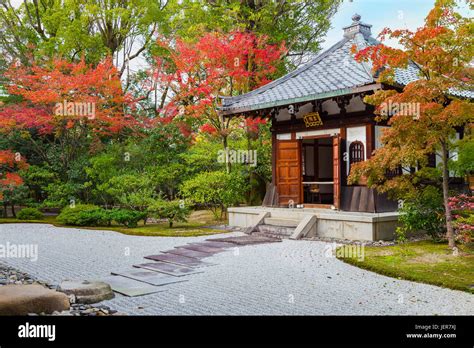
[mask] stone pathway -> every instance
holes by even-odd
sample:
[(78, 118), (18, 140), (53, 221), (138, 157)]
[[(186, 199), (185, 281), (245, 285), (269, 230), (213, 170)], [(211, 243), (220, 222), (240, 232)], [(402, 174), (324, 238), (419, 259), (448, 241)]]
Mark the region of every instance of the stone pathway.
[[(328, 243), (317, 241), (301, 241), (285, 240), (279, 243), (259, 244), (233, 248), (227, 252), (218, 253), (204, 260), (217, 265), (203, 268), (204, 272), (186, 276), (188, 281), (165, 285), (166, 291), (135, 297), (128, 297), (117, 294), (115, 298), (101, 303), (123, 313), (139, 315), (470, 315), (474, 314), (474, 296), (468, 293), (386, 277), (351, 266), (327, 255)], [(109, 276), (111, 271), (129, 269), (131, 265), (144, 263), (144, 257), (187, 244), (204, 242), (210, 236), (196, 237), (152, 237), (130, 236), (110, 231), (98, 231), (64, 228), (41, 224), (2, 224), (0, 228), (0, 243), (38, 244), (38, 260), (34, 262), (24, 258), (0, 259), (9, 265), (51, 284), (57, 284), (66, 279), (99, 279)], [(211, 236), (215, 238), (241, 236), (241, 233)]]
[(152, 260), (153, 262), (138, 264), (132, 266), (140, 270), (128, 270), (112, 272), (113, 277), (107, 277), (101, 280), (109, 284), (114, 291), (130, 297), (141, 296), (164, 291), (161, 287), (166, 285), (189, 280), (183, 277), (204, 272), (201, 268), (216, 265), (201, 260), (236, 247), (240, 246), (279, 242), (282, 240), (273, 238), (258, 236), (245, 236), (209, 239), (202, 242), (182, 245), (169, 250), (163, 251), (162, 254), (145, 256), (144, 258)]

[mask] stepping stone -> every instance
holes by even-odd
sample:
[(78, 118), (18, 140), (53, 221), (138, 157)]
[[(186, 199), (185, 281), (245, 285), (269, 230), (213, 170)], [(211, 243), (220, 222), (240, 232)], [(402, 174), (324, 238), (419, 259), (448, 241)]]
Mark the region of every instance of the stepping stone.
[(189, 244), (184, 246), (176, 247), (176, 249), (179, 249), (180, 248), (192, 250), (205, 253), (214, 254), (219, 253), (225, 251), (225, 249), (219, 248), (210, 247), (197, 244)]
[(200, 259), (212, 256), (212, 254), (183, 248), (174, 248), (176, 249), (167, 250), (162, 252), (168, 254), (173, 254), (188, 257)]
[(126, 296), (131, 297), (140, 296), (159, 292), (166, 291), (159, 287), (151, 285), (147, 283), (120, 276), (109, 276), (100, 280), (110, 285), (113, 290)]
[(107, 284), (102, 282), (98, 282), (83, 280), (66, 280), (61, 283), (58, 289), (58, 291), (62, 292), (70, 296), (72, 295), (75, 300), (74, 302), (77, 303), (90, 304), (100, 302), (104, 300), (108, 300), (114, 297), (111, 287)]
[(205, 240), (207, 241), (196, 243), (191, 243), (189, 244), (196, 245), (201, 245), (209, 247), (218, 248), (224, 248), (222, 249), (230, 248), (234, 248), (235, 246), (234, 244), (226, 242), (217, 242), (209, 240)]
[(66, 294), (49, 289), (40, 285), (33, 284), (31, 285), (5, 285), (0, 287), (0, 316), (12, 315), (23, 316), (28, 315), (28, 313), (40, 313), (44, 312), (49, 314), (55, 311), (61, 312), (70, 308), (70, 303)]
[(157, 255), (153, 255), (145, 256), (145, 259), (148, 259), (156, 261), (166, 262), (179, 265), (184, 266), (195, 268), (214, 266), (215, 264), (207, 262), (202, 261), (196, 258), (193, 258), (180, 255), (170, 254), (161, 254)]
[(163, 262), (159, 262), (148, 263), (135, 265), (132, 267), (142, 268), (154, 271), (171, 275), (178, 277), (188, 275), (190, 274), (203, 273), (203, 271), (199, 271), (195, 269), (179, 265)]
[(160, 286), (168, 284), (187, 281), (188, 280), (184, 279), (162, 273), (152, 271), (142, 270), (125, 270), (127, 271), (111, 272), (112, 275), (116, 275), (132, 279), (150, 284), (156, 286)]

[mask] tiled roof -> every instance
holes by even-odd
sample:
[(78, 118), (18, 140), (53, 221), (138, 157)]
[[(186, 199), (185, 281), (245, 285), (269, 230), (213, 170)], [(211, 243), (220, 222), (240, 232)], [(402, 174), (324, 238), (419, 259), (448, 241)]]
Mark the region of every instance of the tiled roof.
[[(410, 63), (407, 68), (403, 69), (395, 69), (394, 77), (397, 84), (404, 86), (411, 82), (415, 81), (419, 79), (419, 70), (414, 63)], [(462, 89), (464, 90), (456, 89), (451, 89), (447, 90), (449, 94), (456, 97), (474, 99), (474, 91), (470, 90)]]
[[(334, 96), (355, 93), (358, 88), (372, 84), (376, 82), (372, 74), (370, 64), (356, 61), (353, 56), (351, 49), (354, 44), (359, 50), (371, 45), (379, 44), (376, 40), (370, 36), (370, 25), (360, 22), (360, 16), (354, 15), (352, 24), (344, 29), (344, 38), (333, 46), (305, 65), (276, 80), (251, 92), (235, 97), (223, 97), (221, 111), (226, 115), (286, 105), (294, 103), (326, 98)], [(406, 69), (395, 69), (395, 82), (400, 85), (404, 85), (415, 80), (419, 79), (418, 70), (414, 64), (410, 64)], [(474, 91), (451, 91), (454, 95), (463, 97), (474, 98)]]

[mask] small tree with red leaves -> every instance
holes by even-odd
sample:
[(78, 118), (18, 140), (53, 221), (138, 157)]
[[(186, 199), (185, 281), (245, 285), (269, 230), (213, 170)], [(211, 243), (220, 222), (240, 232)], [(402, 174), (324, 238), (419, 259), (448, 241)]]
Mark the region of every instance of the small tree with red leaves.
[[(401, 167), (416, 168), (427, 167), (429, 155), (436, 152), (440, 154), (443, 198), (448, 241), (451, 248), (455, 248), (455, 243), (448, 189), (449, 175), (448, 166), (450, 151), (454, 149), (453, 141), (457, 129), (463, 128), (468, 132), (473, 120), (474, 110), (472, 101), (457, 96), (456, 92), (472, 89), (472, 71), (470, 64), (473, 50), (472, 21), (455, 12), (455, 0), (438, 0), (426, 18), (425, 25), (415, 31), (385, 29), (381, 34), (382, 40), (386, 37), (397, 39), (404, 49), (391, 48), (384, 45), (370, 46), (356, 54), (357, 59), (371, 61), (375, 72), (380, 72), (380, 80), (393, 85), (396, 68), (406, 68), (409, 64), (419, 72), (419, 79), (407, 84), (401, 91), (393, 89), (377, 91), (374, 95), (365, 97), (365, 101), (376, 106), (377, 120), (387, 119), (390, 126), (383, 133), (381, 140), (383, 144), (368, 161), (358, 163), (351, 170), (350, 181), (355, 182), (362, 176), (368, 177), (368, 185), (382, 191), (392, 191), (404, 193), (414, 190), (416, 182), (419, 178), (418, 173), (402, 175), (390, 178), (386, 176), (387, 170), (394, 170)], [(387, 105), (417, 105), (418, 115), (400, 107), (388, 115), (386, 111)]]
[[(14, 190), (23, 184), (23, 180), (18, 173), (19, 170), (27, 169), (28, 166), (26, 162), (23, 158), (19, 153), (14, 153), (9, 150), (0, 150), (0, 200), (3, 204), (3, 216), (7, 218), (7, 208), (9, 204), (13, 204), (10, 198)], [(14, 215), (14, 210), (12, 206), (12, 211)]]

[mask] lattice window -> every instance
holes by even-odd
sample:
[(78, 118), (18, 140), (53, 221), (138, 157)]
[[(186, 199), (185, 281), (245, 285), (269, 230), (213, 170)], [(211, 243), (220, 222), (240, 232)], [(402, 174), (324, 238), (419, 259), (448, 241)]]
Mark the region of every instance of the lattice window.
[(351, 167), (355, 163), (359, 162), (364, 161), (365, 158), (364, 153), (365, 153), (364, 148), (364, 144), (360, 141), (355, 141), (350, 144), (349, 149), (349, 171)]

